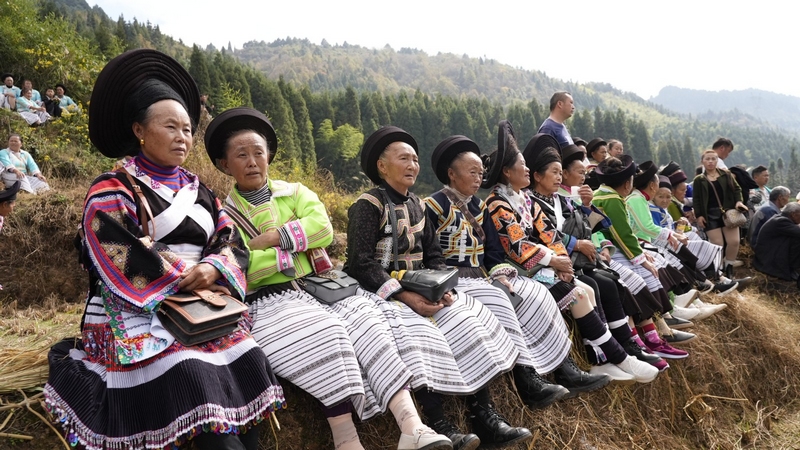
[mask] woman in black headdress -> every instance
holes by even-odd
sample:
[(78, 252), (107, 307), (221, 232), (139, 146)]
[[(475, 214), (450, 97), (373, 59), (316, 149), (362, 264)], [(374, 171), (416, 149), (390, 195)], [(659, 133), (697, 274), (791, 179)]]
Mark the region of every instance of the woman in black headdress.
[[(455, 449), (475, 449), (478, 444), (504, 446), (531, 440), (530, 430), (510, 426), (507, 420), (498, 414), (491, 402), (487, 386), (491, 380), (513, 368), (519, 356), (519, 351), (503, 327), (489, 309), (469, 295), (457, 291), (433, 302), (414, 292), (403, 289), (399, 281), (405, 271), (424, 268), (442, 270), (446, 267), (433, 222), (426, 220), (424, 202), (410, 191), (419, 173), (418, 146), (413, 137), (400, 128), (387, 126), (376, 131), (365, 140), (361, 156), (361, 168), (376, 186), (361, 195), (349, 210), (346, 272), (358, 280), (361, 286), (371, 294), (389, 321), (399, 347), (409, 349), (401, 355), (414, 376), (411, 383), (424, 414), (434, 430), (449, 437)], [(466, 395), (475, 434), (465, 434), (444, 416), (441, 394)], [(390, 219), (390, 211), (396, 217), (396, 221)]]
[(599, 348), (597, 362), (606, 364), (593, 366), (590, 372), (608, 375), (613, 380), (624, 382), (650, 382), (657, 376), (658, 370), (654, 367), (628, 355), (610, 333), (595, 309), (585, 287), (579, 286), (575, 280), (572, 262), (564, 247), (560, 233), (525, 189), (530, 185), (529, 171), (514, 139), (512, 130), (508, 124), (505, 128), (506, 143), (483, 160), (488, 174), (486, 183), (493, 185), (491, 194), (486, 200), (487, 208), (506, 254), (507, 259), (520, 266), (534, 279), (547, 285), (562, 310), (569, 309), (583, 337), (594, 347)]
[(97, 78), (92, 97), (89, 123), (90, 139), (103, 154), (116, 159), (126, 155), (133, 157), (122, 170), (101, 175), (90, 186), (83, 212), (83, 260), (94, 283), (86, 304), (81, 339), (67, 339), (55, 345), (49, 354), (50, 372), (45, 391), (48, 408), (66, 429), (69, 443), (91, 449), (160, 449), (180, 445), (191, 439), (202, 449), (256, 449), (259, 441), (256, 425), (284, 404), (283, 394), (260, 347), (250, 335), (250, 320), (245, 314), (233, 333), (195, 345), (183, 345), (166, 329), (156, 314), (167, 295), (204, 289), (245, 297), (248, 254), (241, 237), (212, 192), (181, 166), (190, 151), (199, 112), (197, 87), (189, 74), (173, 59), (155, 50), (141, 49), (125, 53), (109, 62)]

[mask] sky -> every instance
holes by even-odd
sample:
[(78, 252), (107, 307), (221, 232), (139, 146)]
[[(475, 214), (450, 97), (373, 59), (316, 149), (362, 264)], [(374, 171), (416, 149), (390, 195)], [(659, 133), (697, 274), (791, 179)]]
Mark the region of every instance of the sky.
[(552, 77), (579, 82), (604, 82), (647, 99), (658, 94), (661, 88), (668, 86), (715, 91), (753, 88), (800, 97), (800, 83), (797, 76), (798, 17), (800, 2), (767, 0), (754, 1), (674, 0), (669, 2), (608, 0), (602, 1), (536, 0), (475, 3), (445, 0), (406, 0), (395, 2), (355, 0), (321, 1), (230, 0), (226, 2), (203, 0), (86, 0), (90, 5), (97, 4), (111, 17), (158, 24), (162, 32), (189, 45), (227, 47), (229, 41), (237, 49), (250, 40), (270, 42), (285, 37), (305, 38), (318, 45), (324, 38), (331, 44), (348, 43), (370, 48), (383, 48), (387, 43), (396, 50), (405, 47), (420, 49), (433, 56), (439, 52), (490, 58), (515, 67), (542, 71)]

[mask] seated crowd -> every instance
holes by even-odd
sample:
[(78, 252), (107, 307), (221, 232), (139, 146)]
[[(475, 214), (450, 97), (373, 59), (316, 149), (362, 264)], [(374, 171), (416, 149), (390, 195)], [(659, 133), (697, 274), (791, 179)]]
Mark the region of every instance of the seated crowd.
[(47, 88), (43, 97), (38, 90), (33, 88), (32, 80), (28, 79), (23, 80), (21, 87), (15, 86), (13, 74), (8, 73), (0, 75), (0, 108), (16, 111), (30, 126), (38, 126), (44, 124), (53, 118), (79, 111), (81, 109), (74, 100), (66, 95), (66, 87), (60, 83), (53, 88)]
[[(572, 139), (563, 123), (575, 110), (569, 93), (554, 94), (550, 118), (523, 148), (508, 121), (499, 123), (497, 148), (487, 155), (467, 136), (448, 136), (432, 151), (431, 167), (444, 187), (424, 199), (412, 192), (420, 169), (417, 140), (400, 128), (385, 125), (364, 140), (360, 168), (374, 184), (350, 207), (344, 271), (333, 271), (324, 249), (333, 239), (332, 224), (318, 195), (303, 185), (271, 178), (268, 170), (277, 152), (278, 135), (265, 115), (250, 108), (233, 108), (216, 116), (205, 131), (205, 149), (216, 168), (236, 181), (223, 204), (194, 175), (183, 168), (200, 112), (200, 92), (176, 61), (154, 50), (133, 50), (113, 59), (99, 76), (92, 95), (89, 136), (104, 156), (129, 159), (118, 170), (99, 176), (88, 192), (83, 214), (82, 261), (93, 279), (80, 339), (64, 340), (51, 349), (47, 404), (67, 430), (70, 444), (94, 448), (162, 448), (192, 440), (201, 449), (257, 449), (260, 424), (286, 405), (277, 376), (309, 393), (324, 411), (337, 450), (363, 449), (353, 421), (391, 412), (398, 425), (398, 450), (504, 448), (533, 440), (531, 431), (506, 418), (492, 400), (488, 384), (508, 372), (522, 402), (532, 410), (614, 384), (648, 383), (689, 353), (679, 346), (698, 337), (686, 331), (694, 322), (723, 310), (725, 304), (705, 301), (743, 289), (750, 280), (733, 278), (739, 243), (738, 229), (728, 230), (721, 211), (746, 208), (737, 182), (717, 164), (717, 152), (703, 153), (703, 172), (694, 179), (694, 215), (684, 211), (687, 176), (675, 162), (659, 169), (652, 161), (634, 162), (618, 141)], [(205, 289), (239, 297), (248, 307), (234, 332), (212, 340), (190, 344), (171, 335), (157, 313), (168, 295)], [(777, 235), (796, 240), (800, 209), (795, 203), (763, 225), (759, 245), (773, 245)], [(22, 158), (20, 136), (12, 136), (2, 164), (15, 176), (3, 181), (36, 186), (38, 169), (11, 159)], [(451, 289), (430, 299), (407, 281), (423, 269), (453, 276)], [(469, 431), (443, 410), (445, 397), (459, 397), (468, 412)], [(352, 278), (358, 287), (332, 299), (316, 290), (321, 279), (343, 287)], [(585, 372), (570, 355), (572, 327), (591, 368)], [(786, 264), (798, 263), (799, 247), (787, 247)], [(490, 192), (485, 200), (476, 196), (481, 186)]]

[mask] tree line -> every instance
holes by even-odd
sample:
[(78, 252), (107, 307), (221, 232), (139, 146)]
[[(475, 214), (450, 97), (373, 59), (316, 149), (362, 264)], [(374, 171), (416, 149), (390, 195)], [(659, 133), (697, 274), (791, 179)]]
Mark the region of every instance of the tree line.
[[(37, 5), (34, 0), (0, 3), (0, 20), (8, 14), (31, 13), (63, 33), (45, 35), (27, 27), (0, 28), (0, 39), (14, 35), (15, 47), (0, 49), (0, 61), (12, 61), (21, 71), (74, 86), (73, 97), (87, 102), (94, 78), (106, 60), (131, 48), (151, 47), (171, 55), (188, 68), (202, 92), (209, 94), (217, 112), (242, 104), (267, 112), (277, 129), (280, 143), (278, 165), (285, 169), (305, 172), (327, 169), (345, 189), (358, 189), (366, 180), (360, 173), (358, 154), (363, 138), (382, 125), (391, 124), (407, 129), (419, 142), (422, 171), (419, 180), (421, 190), (436, 190), (438, 183), (429, 167), (430, 154), (440, 140), (452, 134), (464, 134), (477, 142), (485, 153), (493, 150), (497, 122), (505, 117), (512, 121), (523, 147), (549, 113), (545, 100), (558, 88), (572, 91), (579, 112), (567, 123), (572, 134), (588, 140), (597, 137), (620, 139), (637, 161), (653, 159), (662, 165), (674, 159), (689, 171), (699, 163), (699, 153), (720, 135), (733, 139), (738, 149), (731, 155), (731, 163), (775, 165), (789, 158), (789, 149), (798, 143), (773, 129), (691, 120), (601, 83), (577, 84), (558, 81), (538, 72), (517, 72), (492, 60), (446, 56), (447, 70), (437, 76), (442, 86), (460, 86), (458, 79), (486, 85), (479, 90), (461, 91), (427, 86), (411, 88), (407, 85), (375, 83), (375, 76), (397, 72), (409, 77), (408, 60), (417, 76), (401, 80), (409, 85), (425, 76), (436, 62), (419, 50), (371, 50), (353, 46), (316, 46), (304, 40), (289, 39), (266, 43), (250, 43), (242, 49), (189, 46), (164, 34), (149, 22), (112, 20), (98, 7), (90, 8), (83, 0), (48, 0)], [(337, 53), (368, 54), (387, 65), (381, 72), (369, 64), (360, 71), (350, 68), (330, 72), (345, 77), (333, 84), (297, 81), (297, 72), (307, 73), (311, 66), (296, 65), (284, 75), (268, 76), (254, 61), (242, 62), (263, 48), (293, 52), (314, 61), (323, 59), (329, 67), (338, 65)], [(44, 71), (40, 59), (31, 49), (57, 49)], [(519, 84), (517, 91), (494, 96), (492, 88), (508, 84), (509, 80)], [(496, 71), (504, 75), (491, 82)]]

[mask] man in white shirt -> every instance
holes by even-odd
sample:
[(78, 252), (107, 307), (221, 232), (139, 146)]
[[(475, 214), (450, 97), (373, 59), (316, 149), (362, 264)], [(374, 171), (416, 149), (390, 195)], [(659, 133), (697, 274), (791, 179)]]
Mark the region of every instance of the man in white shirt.
[(731, 140), (727, 138), (721, 137), (716, 140), (712, 146), (712, 149), (717, 153), (718, 157), (717, 168), (720, 169), (728, 169), (724, 161), (729, 155), (733, 150), (734, 146)]

